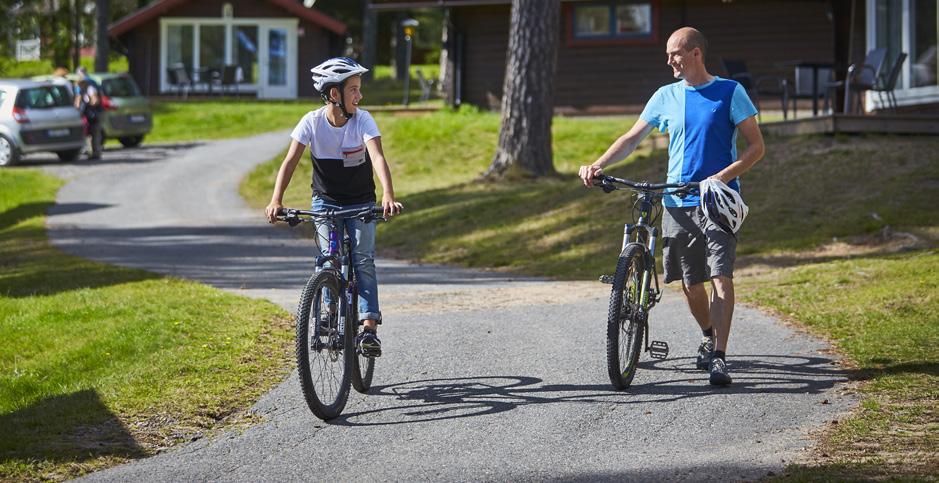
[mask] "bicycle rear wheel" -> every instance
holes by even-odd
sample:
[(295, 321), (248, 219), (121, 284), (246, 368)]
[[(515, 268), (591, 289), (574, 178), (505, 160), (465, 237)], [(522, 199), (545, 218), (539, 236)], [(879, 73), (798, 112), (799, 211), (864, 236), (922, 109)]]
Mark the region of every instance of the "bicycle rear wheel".
[[(358, 392), (363, 393), (367, 393), (370, 388), (373, 377), (375, 362), (375, 357), (366, 357), (360, 354), (355, 347), (355, 355), (352, 366), (352, 375), (351, 382), (354, 389)], [(355, 324), (357, 334), (361, 331), (361, 327), (358, 323), (358, 291), (354, 290), (350, 310), (350, 324)]]
[(305, 286), (298, 309), (296, 324), (296, 352), (300, 386), (305, 399), (312, 412), (320, 419), (327, 420), (338, 416), (344, 408), (349, 394), (351, 374), (350, 368), (354, 355), (354, 326), (343, 329), (339, 324), (340, 288), (340, 278), (334, 271), (324, 270), (312, 276)]
[(634, 378), (640, 354), (644, 327), (640, 305), (640, 301), (642, 278), (645, 267), (644, 259), (645, 247), (638, 244), (630, 244), (625, 248), (618, 261), (616, 271), (614, 275), (609, 307), (607, 333), (607, 355), (609, 376), (613, 386), (620, 390), (628, 388)]

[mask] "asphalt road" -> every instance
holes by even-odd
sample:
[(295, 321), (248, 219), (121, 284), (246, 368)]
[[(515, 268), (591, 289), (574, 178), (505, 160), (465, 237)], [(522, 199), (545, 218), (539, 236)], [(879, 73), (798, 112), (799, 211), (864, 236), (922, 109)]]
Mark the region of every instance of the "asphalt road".
[[(90, 481), (516, 480), (748, 480), (778, 472), (813, 440), (808, 435), (857, 403), (839, 389), (847, 375), (836, 366), (826, 345), (750, 307), (737, 307), (728, 361), (735, 383), (726, 389), (709, 386), (706, 373), (694, 370), (693, 356), (700, 334), (678, 293), (670, 290), (651, 314), (652, 336), (670, 343), (672, 353), (664, 362), (645, 358), (629, 392), (613, 392), (605, 371), (605, 323), (608, 287), (595, 282), (555, 282), (380, 259), (380, 293), (386, 320), (382, 330), (385, 354), (379, 359), (372, 391), (366, 396), (353, 392), (343, 416), (327, 424), (311, 416), (293, 374), (253, 407), (263, 421), (252, 427), (188, 443), (155, 456), (90, 475)], [(272, 300), (292, 312), (310, 268), (312, 244), (288, 229), (269, 226), (257, 210), (248, 209), (236, 190), (243, 175), (287, 146), (287, 132), (246, 139), (187, 145), (148, 146), (137, 150), (109, 150), (102, 161), (67, 164), (38, 161), (46, 170), (68, 179), (48, 220), (52, 242), (69, 253), (111, 263), (201, 281), (235, 293)]]

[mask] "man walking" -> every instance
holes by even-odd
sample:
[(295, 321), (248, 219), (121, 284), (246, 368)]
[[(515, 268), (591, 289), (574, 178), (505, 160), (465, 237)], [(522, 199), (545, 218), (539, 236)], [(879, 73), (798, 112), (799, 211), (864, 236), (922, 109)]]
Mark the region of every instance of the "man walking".
[[(695, 182), (710, 178), (719, 180), (739, 192), (739, 176), (751, 168), (764, 155), (764, 144), (755, 116), (757, 112), (742, 86), (736, 82), (711, 75), (705, 68), (707, 41), (703, 34), (694, 28), (686, 27), (673, 32), (666, 45), (667, 63), (679, 81), (659, 88), (647, 103), (639, 119), (628, 132), (616, 140), (600, 158), (589, 166), (581, 166), (579, 174), (586, 186), (591, 186), (593, 178), (607, 165), (626, 158), (654, 128), (669, 134), (669, 156), (667, 182)], [(702, 330), (703, 340), (698, 350), (697, 367), (710, 371), (710, 384), (729, 385), (732, 381), (726, 367), (725, 358), (734, 307), (733, 269), (737, 241), (736, 236), (711, 221), (703, 214), (697, 194), (682, 198), (666, 196), (663, 223), (665, 282), (680, 280), (689, 309)], [(736, 145), (738, 131), (744, 137), (748, 146), (738, 155)], [(712, 289), (709, 297), (704, 285), (709, 279)]]

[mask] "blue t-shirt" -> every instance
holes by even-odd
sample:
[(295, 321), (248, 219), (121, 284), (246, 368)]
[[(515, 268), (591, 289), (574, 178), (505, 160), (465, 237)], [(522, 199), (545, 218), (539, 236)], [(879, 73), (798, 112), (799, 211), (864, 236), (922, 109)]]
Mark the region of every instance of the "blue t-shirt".
[[(737, 156), (736, 144), (737, 124), (758, 113), (745, 90), (738, 82), (715, 76), (712, 81), (698, 86), (691, 86), (682, 81), (663, 86), (654, 93), (639, 117), (652, 126), (669, 135), (669, 161), (667, 179), (669, 183), (700, 181), (715, 174), (735, 161)], [(664, 198), (665, 206), (674, 207), (698, 206), (700, 198), (696, 195), (689, 195), (682, 199), (672, 195)], [(728, 185), (739, 192), (739, 179), (734, 179)]]

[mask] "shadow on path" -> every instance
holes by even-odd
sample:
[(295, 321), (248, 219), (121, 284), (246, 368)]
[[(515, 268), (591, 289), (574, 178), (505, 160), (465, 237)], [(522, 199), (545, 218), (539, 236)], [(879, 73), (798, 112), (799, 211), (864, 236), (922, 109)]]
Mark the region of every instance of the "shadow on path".
[(344, 414), (330, 423), (351, 426), (381, 426), (472, 417), (498, 413), (529, 405), (568, 403), (610, 403), (620, 405), (646, 404), (651, 405), (683, 399), (732, 394), (820, 394), (849, 378), (851, 372), (835, 366), (828, 358), (768, 355), (737, 355), (727, 364), (734, 377), (734, 383), (728, 387), (709, 386), (704, 372), (682, 368), (692, 366), (692, 357), (640, 363), (641, 371), (678, 372), (677, 376), (633, 385), (626, 391), (615, 391), (611, 385), (543, 384), (543, 379), (529, 376), (487, 376), (445, 379), (431, 379), (374, 387), (368, 395), (394, 398), (398, 405)]
[(59, 461), (85, 461), (102, 456), (117, 456), (137, 459), (147, 455), (137, 443), (126, 426), (107, 407), (96, 390), (88, 389), (65, 395), (55, 396), (40, 400), (20, 410), (0, 415), (0, 461), (54, 460)]

